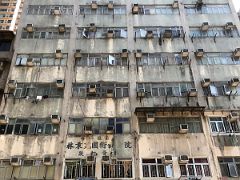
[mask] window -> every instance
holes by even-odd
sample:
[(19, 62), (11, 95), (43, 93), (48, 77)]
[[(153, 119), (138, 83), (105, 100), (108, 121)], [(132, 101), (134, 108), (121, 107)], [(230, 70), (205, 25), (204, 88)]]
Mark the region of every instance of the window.
[(218, 159), (220, 166), (221, 172), (223, 177), (240, 177), (240, 157), (219, 157)]
[(189, 162), (186, 164), (180, 164), (180, 171), (182, 176), (195, 177), (199, 176), (204, 177), (210, 177), (211, 175), (211, 173), (207, 158), (189, 158)]
[(128, 60), (120, 57), (120, 54), (82, 54), (82, 57), (77, 59), (76, 60), (76, 65), (79, 66), (95, 67), (108, 66), (127, 66), (128, 64)]
[(113, 10), (109, 9), (108, 9), (107, 5), (98, 5), (98, 6), (97, 10), (91, 9), (91, 6), (85, 5), (81, 5), (79, 8), (80, 15), (114, 15), (112, 14), (117, 15), (122, 15), (126, 14), (126, 6), (116, 5), (114, 5), (114, 9)]
[(64, 28), (66, 29), (65, 32), (59, 32), (58, 26), (56, 29), (55, 27), (43, 28), (36, 27), (33, 32), (27, 32), (24, 27), (22, 34), (22, 39), (69, 39), (70, 37), (70, 28), (68, 27)]
[(180, 124), (187, 124), (188, 126), (188, 132), (191, 133), (201, 133), (203, 132), (202, 128), (202, 124), (200, 118), (195, 117), (183, 118), (177, 118), (179, 117), (173, 118), (156, 118), (155, 116), (155, 121), (152, 123), (148, 123), (146, 119), (147, 118), (139, 118), (139, 123), (140, 133), (179, 133), (179, 130)]
[(143, 177), (173, 177), (173, 168), (172, 164), (164, 164), (162, 161), (162, 159), (157, 159), (153, 158), (155, 159), (142, 159), (142, 167)]
[(225, 133), (240, 132), (240, 127), (239, 129), (238, 123), (237, 121), (233, 121), (233, 122), (228, 121), (226, 117), (211, 117), (209, 118), (210, 124), (210, 126), (212, 133)]
[(145, 97), (149, 97), (164, 96), (177, 96), (175, 97), (187, 96), (188, 90), (194, 87), (192, 83), (137, 83), (137, 91), (144, 89), (145, 95)]
[(156, 6), (148, 5), (141, 5), (139, 6), (140, 10), (139, 14), (146, 15), (174, 15), (179, 14), (179, 9), (174, 9), (173, 10), (172, 5), (166, 6), (162, 6), (154, 5)]
[(30, 15), (48, 15), (52, 14), (52, 10), (56, 7), (59, 7), (61, 12), (61, 15), (73, 15), (74, 6), (72, 5), (29, 5), (27, 10), (27, 14)]
[(224, 65), (228, 64), (232, 65), (236, 64), (240, 64), (240, 58), (236, 58), (232, 57), (232, 53), (204, 53), (204, 56), (202, 58), (197, 60), (198, 64), (203, 65), (216, 65), (214, 64)]
[(111, 163), (107, 162), (102, 162), (102, 178), (132, 178), (132, 161), (130, 160), (112, 160)]
[(186, 13), (190, 15), (193, 14), (230, 14), (231, 12), (230, 8), (228, 4), (223, 4), (219, 5), (221, 4), (209, 5), (210, 4), (206, 5), (203, 5), (201, 9), (196, 9), (194, 5), (185, 5), (185, 9)]
[(190, 37), (195, 38), (199, 38), (216, 37), (237, 37), (239, 36), (238, 32), (236, 28), (231, 29), (233, 30), (228, 30), (223, 27), (225, 26), (219, 27), (211, 27), (206, 31), (201, 31), (201, 28), (199, 27), (190, 27)]
[(52, 124), (50, 120), (42, 119), (10, 119), (9, 123), (5, 125), (0, 125), (0, 134), (5, 134), (24, 135), (51, 135), (58, 134), (59, 129), (59, 125), (57, 124)]
[(171, 38), (182, 38), (184, 35), (183, 27), (181, 26), (173, 26), (169, 27), (135, 27), (134, 30), (135, 38), (146, 38), (147, 32), (150, 31), (153, 33), (153, 37), (155, 38), (159, 38), (161, 34), (161, 37), (165, 37), (164, 36), (165, 31), (167, 31), (171, 33)]
[(100, 39), (103, 38), (107, 38), (108, 32), (109, 30), (113, 31), (113, 38), (127, 38), (127, 28), (125, 27), (107, 27), (109, 28), (101, 27), (96, 27), (96, 32), (92, 31), (91, 31), (89, 27), (85, 27), (81, 28), (78, 28), (78, 38), (96, 38)]
[(63, 54), (63, 58), (59, 59), (57, 59), (55, 58), (55, 54), (18, 54), (17, 56), (15, 65), (18, 66), (27, 66), (27, 63), (28, 59), (31, 59), (32, 64), (35, 66), (66, 66), (67, 61), (68, 57), (68, 54), (64, 53)]
[(88, 98), (98, 98), (102, 97), (109, 98), (119, 98), (128, 97), (129, 95), (128, 88), (128, 84), (126, 83), (116, 83), (118, 84), (107, 82), (109, 83), (89, 83), (85, 84), (75, 83), (73, 85), (73, 97)]
[(62, 89), (57, 88), (56, 84), (55, 83), (49, 84), (44, 84), (26, 83), (17, 83), (17, 87), (14, 91), (12, 97), (20, 99), (26, 98), (28, 99), (32, 99), (34, 104), (34, 100), (37, 100), (37, 96), (42, 96), (42, 99), (51, 98), (62, 98), (64, 90)]
[(91, 163), (86, 162), (86, 159), (75, 159), (69, 160), (71, 159), (66, 159), (64, 171), (64, 179), (74, 179), (81, 178), (81, 177), (85, 178), (89, 177), (90, 178), (94, 178), (95, 176), (95, 162)]
[(130, 123), (128, 118), (72, 118), (69, 123), (68, 134), (73, 135), (80, 135), (85, 133), (84, 131), (84, 127), (86, 126), (91, 127), (92, 133), (95, 134), (104, 134), (109, 133), (118, 134), (122, 134), (129, 133), (130, 131)]
[(28, 159), (23, 160), (23, 162), (21, 166), (14, 166), (16, 167), (11, 166), (10, 161), (9, 159), (2, 159), (4, 160), (0, 160), (0, 177), (4, 179), (10, 179), (13, 177), (17, 178), (15, 179), (19, 179), (34, 180), (41, 179), (44, 177), (47, 179), (53, 179), (54, 177), (54, 175), (55, 165), (47, 166), (44, 165), (42, 161), (43, 160), (26, 160)]

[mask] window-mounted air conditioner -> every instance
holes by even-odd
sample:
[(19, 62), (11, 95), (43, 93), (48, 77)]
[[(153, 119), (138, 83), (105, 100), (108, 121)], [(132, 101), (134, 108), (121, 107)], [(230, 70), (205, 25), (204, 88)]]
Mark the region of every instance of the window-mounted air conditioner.
[(225, 29), (227, 30), (231, 30), (235, 27), (234, 26), (232, 22), (227, 22), (225, 26)]
[(167, 164), (171, 164), (173, 161), (172, 155), (165, 155), (164, 158), (164, 163)]
[(112, 30), (108, 30), (107, 34), (107, 38), (113, 38), (114, 36), (114, 31)]
[(66, 30), (65, 24), (59, 24), (58, 29), (60, 33), (64, 33)]
[(209, 23), (207, 22), (203, 22), (202, 26), (201, 27), (201, 31), (208, 31), (209, 27)]
[(107, 89), (106, 96), (110, 98), (112, 98), (114, 95), (114, 90), (112, 89)]
[(110, 161), (110, 157), (108, 156), (102, 156), (102, 161), (105, 162), (109, 162)]
[(17, 81), (15, 80), (9, 80), (7, 84), (9, 89), (15, 89), (17, 86)]
[(163, 37), (166, 38), (172, 38), (172, 30), (170, 29), (166, 29), (165, 31), (164, 29)]
[(146, 116), (147, 119), (145, 120), (149, 123), (151, 123), (155, 121), (155, 113), (147, 113)]
[(128, 50), (126, 49), (122, 49), (121, 56), (121, 58), (127, 58), (128, 56)]
[(198, 93), (196, 88), (192, 88), (188, 91), (188, 95), (191, 97), (196, 97)]
[(89, 135), (93, 134), (92, 133), (92, 126), (84, 126), (84, 134)]
[(95, 23), (90, 23), (89, 31), (92, 32), (96, 32), (97, 30), (96, 25), (95, 27)]
[(87, 156), (86, 161), (86, 162), (91, 163), (93, 163), (95, 161), (95, 157), (93, 156)]
[(189, 54), (188, 49), (184, 49), (182, 50), (181, 51), (181, 57), (184, 58), (188, 58)]
[(204, 54), (204, 50), (202, 49), (197, 49), (195, 53), (195, 56), (198, 58), (202, 58)]
[(95, 94), (96, 92), (96, 85), (90, 84), (92, 85), (89, 85), (88, 89), (88, 93), (90, 93)]
[(62, 59), (63, 58), (63, 54), (61, 50), (59, 49), (58, 48), (55, 52), (55, 58), (58, 59)]
[(203, 5), (203, 1), (201, 0), (197, 0), (196, 3), (196, 7), (197, 9), (201, 9)]
[(43, 164), (47, 166), (50, 166), (54, 164), (54, 160), (52, 156), (47, 156), (43, 157)]
[(230, 85), (233, 87), (237, 87), (239, 84), (239, 78), (232, 78), (230, 81)]
[(146, 33), (146, 38), (149, 39), (153, 38), (153, 31), (151, 30), (147, 30)]
[(55, 15), (61, 15), (61, 11), (60, 7), (54, 7), (54, 9), (52, 9), (52, 14)]
[(174, 9), (178, 8), (178, 1), (176, 0), (172, 3), (172, 8)]
[(137, 97), (141, 97), (139, 98), (145, 97), (146, 91), (145, 93), (145, 89), (138, 89), (137, 93)]
[(113, 1), (109, 1), (108, 4), (108, 8), (109, 10), (113, 10), (114, 6)]
[(135, 55), (136, 58), (141, 58), (142, 56), (142, 50), (141, 49), (137, 49)]
[(106, 134), (113, 134), (114, 132), (114, 127), (112, 126), (107, 126)]
[(180, 124), (179, 127), (179, 133), (184, 134), (186, 134), (188, 131), (188, 124)]
[(138, 4), (134, 4), (132, 8), (132, 13), (134, 14), (138, 14), (139, 12), (139, 5)]
[(230, 112), (229, 117), (229, 121), (232, 122), (239, 120), (239, 112)]
[(236, 48), (233, 53), (234, 58), (239, 58), (240, 56), (240, 48)]
[(81, 50), (80, 49), (76, 49), (75, 54), (74, 52), (74, 57), (77, 58), (81, 58), (82, 57), (81, 54)]
[(54, 124), (59, 124), (61, 121), (61, 117), (58, 115), (55, 114), (51, 115), (51, 122)]
[(99, 7), (98, 6), (96, 1), (92, 1), (91, 5), (91, 9), (95, 10)]
[(62, 89), (64, 88), (65, 84), (64, 80), (60, 79), (58, 79), (57, 81), (56, 79), (56, 84), (57, 88)]
[(186, 155), (180, 155), (179, 158), (179, 163), (182, 164), (187, 164), (189, 160), (188, 156)]
[(201, 82), (202, 87), (209, 87), (210, 83), (211, 85), (211, 80), (208, 78), (204, 78)]
[(8, 124), (9, 120), (8, 116), (3, 114), (1, 115), (0, 116), (0, 124)]
[(21, 166), (22, 162), (22, 158), (20, 157), (11, 157), (10, 162), (11, 165), (14, 166)]
[(34, 31), (33, 24), (27, 24), (26, 29), (26, 31), (30, 33)]

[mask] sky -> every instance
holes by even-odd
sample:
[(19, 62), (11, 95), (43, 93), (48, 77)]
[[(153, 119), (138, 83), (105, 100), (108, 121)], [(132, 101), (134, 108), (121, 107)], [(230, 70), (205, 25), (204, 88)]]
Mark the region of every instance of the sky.
[(233, 2), (235, 6), (237, 13), (240, 9), (240, 0), (233, 0)]

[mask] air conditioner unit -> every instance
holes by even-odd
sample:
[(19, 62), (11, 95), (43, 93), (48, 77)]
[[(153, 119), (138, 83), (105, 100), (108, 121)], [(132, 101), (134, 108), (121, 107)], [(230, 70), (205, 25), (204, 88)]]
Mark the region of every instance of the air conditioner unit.
[(52, 9), (52, 14), (55, 15), (61, 15), (61, 11), (60, 7), (54, 7), (53, 11)]
[(102, 156), (102, 161), (105, 162), (109, 162), (110, 161), (110, 157), (108, 156)]
[(164, 32), (163, 37), (166, 38), (172, 38), (172, 30), (168, 29), (167, 28)]
[(145, 97), (146, 91), (145, 93), (145, 89), (138, 89), (137, 93), (137, 97), (141, 97), (139, 98)]
[(108, 5), (108, 9), (111, 10), (114, 8), (113, 1), (109, 1)]
[(122, 49), (121, 58), (127, 58), (128, 56), (128, 50), (126, 49)]
[(106, 96), (107, 97), (112, 98), (114, 95), (114, 90), (112, 89), (107, 89)]
[(147, 113), (146, 116), (147, 119), (145, 120), (149, 123), (151, 123), (155, 121), (155, 113)]
[(180, 124), (179, 127), (179, 133), (184, 134), (186, 134), (188, 131), (188, 124)]
[(134, 4), (132, 8), (132, 13), (134, 14), (138, 14), (139, 10), (139, 5), (138, 4)]
[(240, 48), (236, 48), (233, 53), (234, 58), (239, 58), (240, 56)]
[(180, 155), (179, 158), (179, 164), (187, 164), (189, 161), (189, 159), (187, 155)]
[(230, 85), (233, 87), (237, 87), (239, 84), (239, 78), (232, 78), (230, 82)]
[(84, 126), (84, 134), (91, 135), (92, 133), (92, 126)]
[(209, 27), (209, 26), (208, 22), (203, 22), (202, 26), (201, 27), (201, 31), (208, 31)]
[(95, 27), (95, 23), (90, 23), (89, 31), (92, 32), (96, 32), (97, 30), (96, 25)]
[(64, 80), (61, 79), (57, 79), (59, 80), (56, 80), (56, 84), (57, 88), (59, 88), (63, 89), (65, 85), (65, 84)]
[(173, 162), (172, 155), (165, 155), (164, 158), (164, 163), (167, 164), (171, 164)]
[(113, 38), (114, 36), (114, 31), (112, 30), (108, 30), (107, 35), (108, 38)]
[(227, 22), (225, 26), (225, 29), (227, 30), (231, 30), (235, 27), (234, 26), (232, 22)]
[(9, 120), (8, 116), (2, 114), (1, 116), (0, 114), (0, 124), (8, 124)]
[(197, 95), (197, 89), (196, 88), (192, 88), (188, 91), (188, 95), (191, 97), (196, 97)]
[(63, 54), (61, 50), (59, 49), (58, 48), (55, 52), (55, 58), (58, 59), (62, 59), (63, 58)]
[(55, 115), (51, 115), (51, 122), (54, 124), (60, 124), (61, 120), (61, 117), (59, 115), (53, 114)]
[(54, 164), (54, 160), (53, 157), (49, 156), (45, 156), (43, 159), (43, 164), (47, 166), (50, 166)]
[(198, 9), (202, 8), (203, 4), (203, 1), (201, 0), (197, 0), (196, 3), (196, 8)]
[(58, 28), (60, 33), (64, 33), (66, 31), (65, 24), (60, 24)]
[(22, 162), (22, 158), (20, 157), (11, 157), (10, 162), (11, 165), (14, 166), (21, 166)]
[(197, 49), (196, 53), (195, 51), (195, 56), (198, 58), (202, 58), (204, 54), (204, 50), (202, 49)]
[(15, 89), (17, 86), (17, 81), (15, 80), (9, 80), (7, 84), (9, 89)]
[(143, 50), (140, 49), (136, 50), (135, 57), (137, 58), (141, 58), (142, 56), (142, 51)]
[(107, 126), (106, 134), (113, 134), (114, 132), (114, 127), (112, 126)]
[(232, 122), (239, 120), (239, 113), (237, 112), (230, 112), (229, 117), (229, 121)]
[(92, 1), (91, 5), (91, 9), (95, 10), (99, 7), (98, 6), (96, 1)]
[(81, 50), (80, 49), (76, 49), (76, 53), (75, 51), (74, 56), (76, 58), (81, 58), (82, 57), (81, 52)]
[(92, 93), (92, 94), (96, 93), (96, 85), (89, 85), (88, 92), (88, 93)]
[(34, 31), (33, 24), (27, 24), (26, 29), (26, 31), (30, 33)]
[(37, 103), (38, 102), (42, 101), (43, 97), (44, 96), (37, 96), (36, 99)]
[(150, 39), (153, 38), (153, 31), (149, 30), (147, 30), (146, 34), (146, 38)]
[(91, 163), (95, 162), (95, 157), (93, 156), (87, 156), (86, 161), (87, 163)]
[(173, 1), (172, 6), (173, 10), (174, 9), (178, 8), (178, 1)]
[(30, 67), (34, 66), (33, 59), (34, 58), (27, 58), (27, 60), (26, 64), (29, 68)]
[(184, 49), (182, 50), (181, 51), (181, 57), (183, 58), (187, 58), (189, 55), (188, 49)]
[(201, 81), (202, 87), (209, 87), (210, 83), (211, 85), (211, 80), (209, 78), (205, 78)]

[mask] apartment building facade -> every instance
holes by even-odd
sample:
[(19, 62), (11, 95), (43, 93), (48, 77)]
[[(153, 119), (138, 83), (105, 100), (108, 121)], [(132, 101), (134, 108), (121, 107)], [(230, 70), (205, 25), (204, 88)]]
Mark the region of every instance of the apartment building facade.
[(240, 179), (240, 134), (239, 110), (240, 42), (240, 24), (231, 0), (181, 0), (177, 1), (169, 0), (132, 1), (120, 0), (111, 1), (43, 0), (25, 0), (15, 44), (16, 48), (13, 57), (7, 84), (4, 92), (6, 96), (1, 105), (0, 134), (0, 179), (42, 179), (53, 180), (135, 179), (147, 180), (158, 179)]

